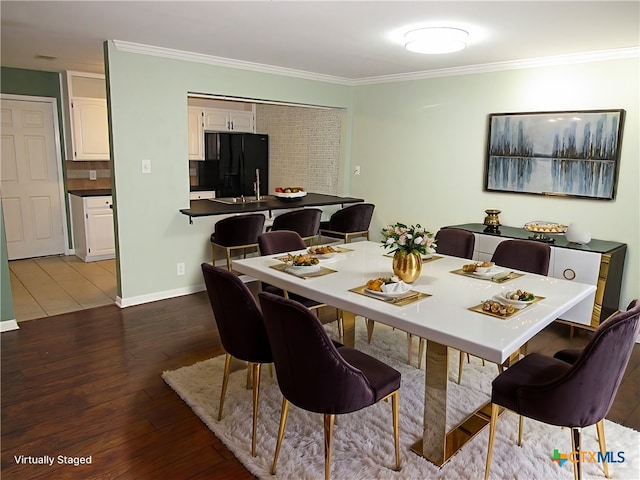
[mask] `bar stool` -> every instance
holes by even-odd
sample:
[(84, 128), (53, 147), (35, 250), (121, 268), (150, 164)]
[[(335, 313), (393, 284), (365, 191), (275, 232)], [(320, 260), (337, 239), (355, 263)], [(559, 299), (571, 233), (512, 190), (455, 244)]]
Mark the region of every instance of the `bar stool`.
[(212, 261), (215, 266), (216, 254), (216, 247), (224, 249), (226, 256), (227, 270), (231, 271), (231, 252), (234, 250), (242, 250), (245, 258), (247, 248), (258, 249), (258, 237), (262, 232), (264, 227), (265, 219), (264, 214), (245, 214), (226, 218), (219, 221), (215, 224), (215, 231), (211, 235)]
[(375, 205), (368, 203), (358, 203), (341, 209), (331, 215), (330, 220), (320, 224), (320, 235), (335, 238), (343, 239), (344, 243), (349, 243), (350, 239), (354, 237), (364, 236), (369, 241), (369, 229)]
[(271, 231), (278, 231), (287, 230), (297, 232), (305, 243), (306, 245), (310, 245), (318, 234), (320, 226), (322, 211), (316, 208), (304, 208), (298, 210), (290, 211), (279, 215), (274, 218)]

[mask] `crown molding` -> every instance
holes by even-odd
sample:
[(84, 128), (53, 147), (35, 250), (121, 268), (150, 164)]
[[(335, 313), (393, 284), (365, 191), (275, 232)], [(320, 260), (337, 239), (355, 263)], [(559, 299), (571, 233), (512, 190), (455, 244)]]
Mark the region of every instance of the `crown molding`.
[(130, 53), (135, 53), (172, 59), (212, 65), (223, 67), (253, 71), (263, 73), (273, 74), (338, 84), (347, 85), (350, 80), (339, 77), (281, 67), (214, 56), (166, 48), (115, 40), (111, 40), (117, 50)]
[(352, 79), (256, 63), (166, 48), (115, 40), (111, 40), (117, 50), (121, 51), (218, 66), (305, 79), (348, 86), (371, 85), (434, 78), (466, 75), (551, 66), (635, 58), (640, 58), (640, 47), (634, 47), (556, 56), (535, 58), (512, 61), (491, 63), (390, 75)]

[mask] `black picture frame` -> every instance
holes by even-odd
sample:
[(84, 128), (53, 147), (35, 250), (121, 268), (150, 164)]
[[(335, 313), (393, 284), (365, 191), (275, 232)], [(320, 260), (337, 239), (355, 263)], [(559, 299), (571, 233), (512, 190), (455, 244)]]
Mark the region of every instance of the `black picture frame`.
[(615, 199), (625, 113), (623, 109), (599, 110), (509, 113), (489, 113), (487, 150), (485, 165), (484, 190), (489, 191), (574, 197), (605, 200)]

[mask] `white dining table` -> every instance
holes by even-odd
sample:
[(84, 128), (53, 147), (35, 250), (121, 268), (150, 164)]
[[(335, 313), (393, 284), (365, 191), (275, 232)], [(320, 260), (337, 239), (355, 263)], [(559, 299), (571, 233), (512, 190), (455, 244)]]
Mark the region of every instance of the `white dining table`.
[[(362, 316), (426, 339), (425, 397), (423, 433), (411, 449), (440, 466), (488, 423), (488, 405), (483, 406), (448, 432), (446, 422), (447, 405), (448, 355), (452, 348), (500, 364), (516, 361), (521, 347), (545, 327), (595, 291), (595, 286), (513, 270), (517, 277), (503, 282), (452, 273), (471, 261), (439, 254), (424, 262), (421, 275), (411, 286), (413, 291), (429, 295), (405, 306), (351, 291), (366, 284), (368, 279), (392, 276), (392, 260), (379, 242), (363, 241), (340, 245), (342, 251), (330, 259), (321, 261), (321, 266), (334, 271), (324, 275), (302, 278), (273, 267), (282, 264), (281, 255), (256, 257), (233, 261), (233, 270), (283, 289), (341, 309), (344, 326), (343, 344), (355, 346), (355, 316)], [(504, 292), (518, 289), (531, 292), (541, 299), (505, 319), (470, 310), (484, 301)]]

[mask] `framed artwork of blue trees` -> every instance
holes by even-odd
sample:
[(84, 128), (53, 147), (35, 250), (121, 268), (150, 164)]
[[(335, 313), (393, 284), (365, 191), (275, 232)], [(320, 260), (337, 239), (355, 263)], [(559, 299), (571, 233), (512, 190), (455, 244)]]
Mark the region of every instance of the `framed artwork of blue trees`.
[(605, 110), (513, 113), (495, 113), (489, 115), (489, 126), (484, 189), (491, 191), (577, 197), (612, 200), (615, 196), (625, 110)]

